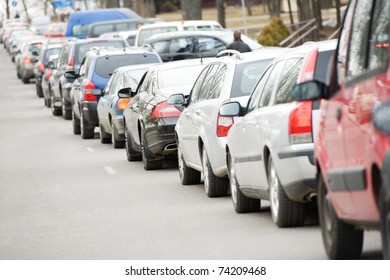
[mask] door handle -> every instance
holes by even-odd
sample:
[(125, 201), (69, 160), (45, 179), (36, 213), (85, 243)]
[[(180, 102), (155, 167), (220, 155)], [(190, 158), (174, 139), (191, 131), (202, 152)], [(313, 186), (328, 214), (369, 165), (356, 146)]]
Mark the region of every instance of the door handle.
[(342, 111), (340, 107), (336, 109), (336, 118), (339, 122), (341, 119), (342, 115)]

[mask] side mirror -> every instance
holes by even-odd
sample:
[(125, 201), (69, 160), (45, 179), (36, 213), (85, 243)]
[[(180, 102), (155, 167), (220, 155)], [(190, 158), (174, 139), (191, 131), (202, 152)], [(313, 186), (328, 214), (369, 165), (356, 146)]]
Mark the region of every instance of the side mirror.
[(378, 130), (390, 136), (390, 103), (382, 103), (376, 106), (375, 106), (372, 112), (372, 119), (374, 127)]
[(184, 95), (182, 94), (174, 94), (170, 96), (169, 96), (167, 100), (170, 105), (176, 105), (181, 106), (185, 104), (186, 100)]
[(128, 88), (123, 88), (118, 91), (118, 97), (121, 98), (129, 98), (134, 96), (135, 92), (134, 93), (130, 87), (126, 87)]
[(39, 52), (35, 50), (30, 53), (35, 56), (39, 56)]
[(67, 79), (76, 79), (78, 78), (78, 74), (74, 73), (76, 72), (72, 70), (68, 71), (67, 70), (64, 74), (64, 77)]
[(36, 57), (31, 57), (30, 60), (31, 63), (33, 64), (37, 62), (38, 60), (38, 58)]
[(53, 61), (49, 61), (45, 66), (45, 68), (51, 69), (55, 69), (55, 65), (54, 65)]
[(223, 104), (220, 108), (219, 111), (219, 115), (223, 117), (235, 117), (240, 115), (241, 113), (242, 112), (240, 103), (236, 101), (231, 101), (233, 102), (228, 102)]
[(292, 96), (294, 100), (299, 101), (317, 100), (324, 96), (326, 91), (327, 87), (326, 85), (320, 82), (316, 81), (309, 81), (299, 84), (295, 85), (292, 91)]
[(102, 90), (100, 89), (93, 89), (92, 92), (93, 95), (96, 96), (101, 96), (102, 94)]

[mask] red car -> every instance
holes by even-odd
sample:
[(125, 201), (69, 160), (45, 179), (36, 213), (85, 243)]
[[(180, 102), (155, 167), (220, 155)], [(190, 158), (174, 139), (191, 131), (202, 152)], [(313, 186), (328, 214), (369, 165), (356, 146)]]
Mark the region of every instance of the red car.
[(358, 258), (362, 251), (364, 229), (376, 228), (381, 229), (383, 245), (383, 257), (390, 259), (390, 68), (389, 64), (390, 50), (390, 0), (351, 0), (347, 9), (341, 30), (337, 49), (332, 63), (331, 80), (330, 86), (326, 86), (320, 82), (307, 82), (295, 87), (293, 95), (296, 100), (312, 100), (322, 97), (319, 133), (315, 145), (315, 157), (318, 173), (318, 198), (319, 216), (324, 246), (330, 259), (349, 259)]

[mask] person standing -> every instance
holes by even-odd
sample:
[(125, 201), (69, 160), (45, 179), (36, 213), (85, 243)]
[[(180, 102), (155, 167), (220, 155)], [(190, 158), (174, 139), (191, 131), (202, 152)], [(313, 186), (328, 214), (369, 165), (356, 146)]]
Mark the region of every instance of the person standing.
[(234, 39), (234, 41), (227, 46), (226, 49), (231, 49), (236, 50), (242, 53), (249, 52), (251, 52), (252, 51), (248, 44), (242, 41), (241, 37), (241, 33), (238, 31), (234, 31), (233, 35)]

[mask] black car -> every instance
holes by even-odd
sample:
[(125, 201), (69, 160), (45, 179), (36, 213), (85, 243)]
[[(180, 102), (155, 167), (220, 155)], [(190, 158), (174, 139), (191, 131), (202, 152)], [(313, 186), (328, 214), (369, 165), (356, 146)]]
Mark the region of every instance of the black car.
[[(188, 31), (170, 32), (152, 35), (152, 37), (145, 41), (145, 45), (150, 45), (158, 53), (164, 62), (202, 57), (214, 57), (221, 51), (226, 49), (227, 45), (233, 41), (233, 32), (229, 30), (225, 30), (221, 31)], [(256, 50), (262, 48), (262, 46), (244, 35), (242, 35), (242, 40), (249, 45), (252, 50)]]
[(177, 121), (182, 111), (175, 106), (168, 104), (167, 98), (173, 94), (181, 93), (188, 96), (193, 84), (206, 63), (206, 59), (194, 59), (183, 61), (171, 62), (150, 67), (148, 71), (142, 78), (137, 90), (136, 94), (124, 111), (125, 132), (127, 157), (129, 161), (143, 160), (145, 170), (157, 169), (162, 168), (164, 156), (177, 156), (177, 148), (174, 130)]

